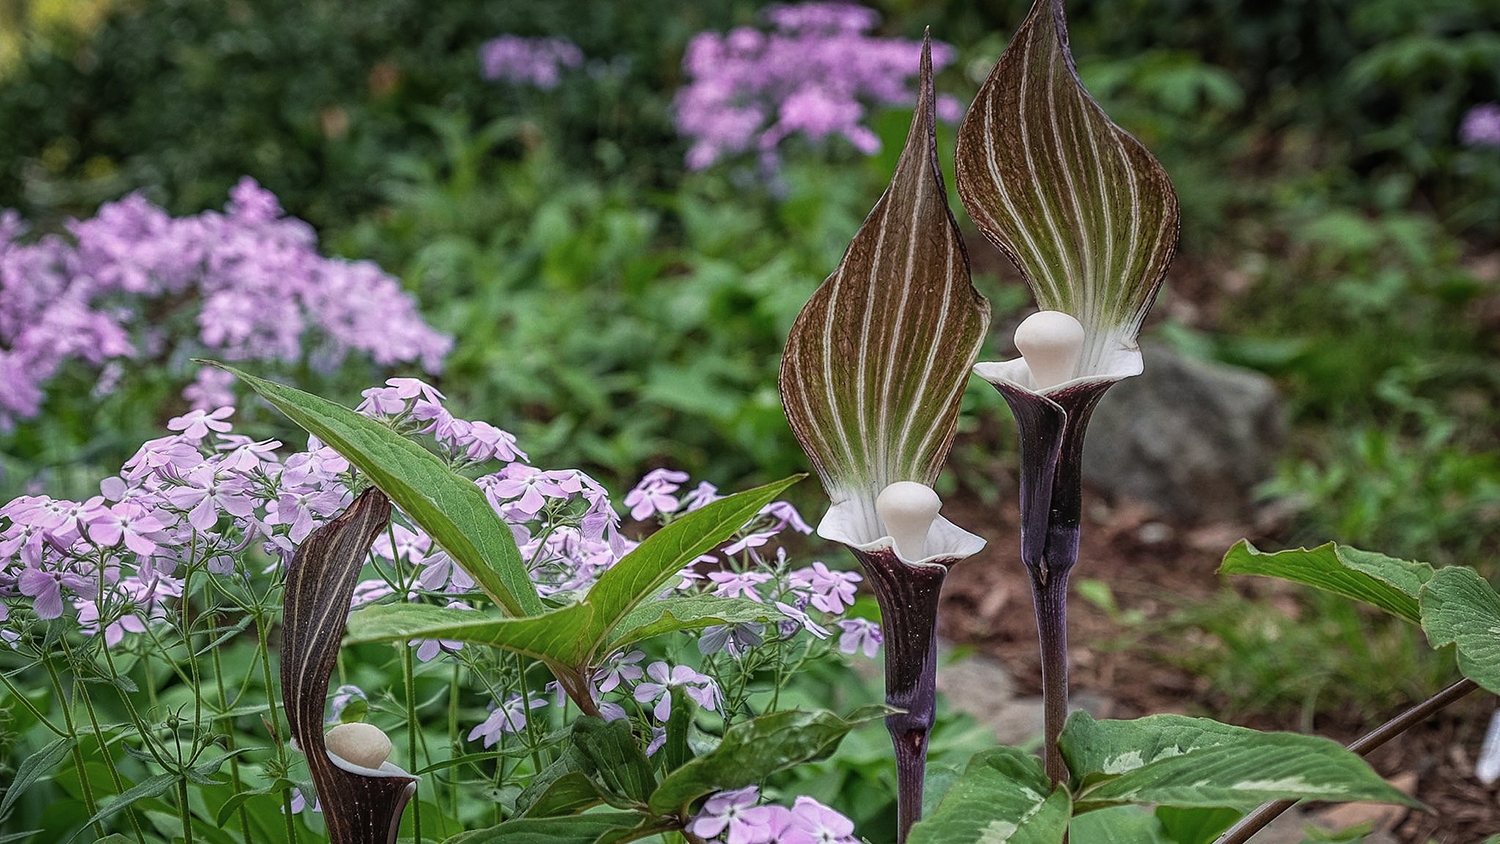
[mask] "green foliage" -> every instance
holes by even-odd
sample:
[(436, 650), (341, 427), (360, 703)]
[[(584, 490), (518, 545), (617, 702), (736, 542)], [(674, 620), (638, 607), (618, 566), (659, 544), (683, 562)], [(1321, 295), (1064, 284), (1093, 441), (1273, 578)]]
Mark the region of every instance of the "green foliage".
[(1329, 542), (1312, 550), (1298, 549), (1266, 554), (1243, 540), (1229, 550), (1219, 570), (1221, 574), (1246, 574), (1276, 577), (1311, 586), (1369, 604), (1407, 621), (1417, 623), (1421, 620), (1417, 600), (1422, 587), (1433, 575), (1432, 567), (1424, 563), (1402, 560)]
[(1079, 809), (1124, 802), (1190, 807), (1251, 809), (1264, 802), (1286, 799), (1307, 799), (1341, 801), (1376, 801), (1420, 806), (1383, 780), (1361, 758), (1326, 738), (1285, 733), (1265, 733), (1202, 719), (1160, 714), (1132, 721), (1095, 721), (1082, 711), (1071, 716), (1059, 743), (1076, 785), (1075, 800)]
[(846, 719), (825, 711), (806, 712), (798, 710), (771, 713), (733, 725), (727, 730), (718, 746), (712, 751), (689, 761), (666, 776), (650, 798), (650, 807), (659, 813), (679, 810), (704, 795), (754, 784), (773, 774), (798, 764), (823, 758), (830, 754), (849, 731), (864, 723), (884, 717), (889, 711), (887, 707), (873, 706), (852, 712)]
[(976, 755), (958, 781), (951, 787), (935, 811), (912, 829), (910, 844), (931, 844), (997, 841), (1013, 844), (1061, 844), (1067, 833), (1071, 805), (1066, 787), (1052, 788), (1039, 760), (1014, 748), (1001, 747)]
[(1423, 588), (1421, 593), (1422, 625), (1433, 648), (1455, 644), (1460, 671), (1487, 690), (1500, 692), (1500, 600), (1495, 590), (1472, 569), (1449, 567), (1437, 572)]
[(495, 603), (516, 617), (537, 615), (543, 608), (508, 527), (499, 517), (474, 482), (455, 473), (434, 454), (382, 424), (326, 399), (246, 374), (223, 366), (300, 426), (338, 452), (366, 475), (465, 569)]

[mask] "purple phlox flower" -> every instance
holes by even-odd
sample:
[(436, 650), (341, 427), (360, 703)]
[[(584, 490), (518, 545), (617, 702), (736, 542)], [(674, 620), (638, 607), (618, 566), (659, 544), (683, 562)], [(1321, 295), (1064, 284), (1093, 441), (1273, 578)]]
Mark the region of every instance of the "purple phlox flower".
[(625, 506), (629, 508), (632, 520), (641, 521), (656, 513), (674, 513), (681, 504), (673, 494), (680, 488), (680, 484), (688, 480), (689, 476), (685, 473), (666, 469), (656, 469), (646, 474), (624, 500)]
[(143, 555), (151, 555), (158, 546), (150, 535), (164, 529), (166, 525), (159, 519), (139, 506), (124, 502), (107, 507), (99, 497), (89, 501), (78, 518), (90, 540), (104, 547), (118, 546), (121, 542), (132, 552)]
[(309, 438), (309, 450), (291, 455), (285, 462), (283, 472), (279, 479), (281, 486), (288, 487), (314, 486), (337, 480), (339, 475), (349, 471), (348, 461), (332, 449), (321, 445), (313, 438)]
[(351, 597), (351, 609), (376, 601), (393, 594), (395, 590), (386, 582), (380, 579), (369, 579), (357, 584)]
[[(840, 2), (774, 6), (765, 16), (774, 29), (770, 34), (742, 27), (725, 34), (701, 32), (691, 40), (682, 63), (689, 81), (676, 95), (675, 117), (678, 130), (693, 142), (686, 157), (689, 168), (701, 169), (728, 155), (756, 151), (768, 171), (779, 165), (778, 145), (790, 136), (801, 135), (816, 143), (835, 136), (845, 138), (859, 152), (870, 155), (880, 147), (879, 138), (864, 122), (870, 108), (909, 103), (916, 99), (910, 83), (919, 70), (920, 42), (881, 38), (870, 35), (879, 18), (872, 9)], [(946, 44), (932, 44), (933, 68), (940, 69), (953, 61), (956, 52)], [(962, 112), (957, 101), (949, 97), (937, 103), (943, 119), (956, 119)]]
[(330, 716), (326, 719), (326, 723), (337, 723), (340, 719), (342, 712), (355, 699), (367, 701), (367, 696), (361, 689), (353, 685), (345, 684), (337, 687), (333, 695), (329, 697)]
[(310, 805), (307, 801), (301, 789), (294, 787), (292, 791), (290, 810), (294, 814), (306, 812), (313, 813), (321, 813), (321, 806), (315, 794)]
[(763, 640), (764, 625), (754, 622), (740, 624), (711, 626), (704, 629), (698, 644), (699, 652), (705, 656), (725, 650), (737, 658), (747, 650), (762, 646)]
[(780, 629), (783, 636), (788, 637), (792, 635), (799, 629), (803, 629), (820, 639), (826, 638), (830, 635), (829, 631), (816, 623), (803, 610), (781, 601), (777, 601), (773, 604), (789, 620), (780, 623)]
[[(133, 612), (125, 612), (111, 622), (104, 630), (104, 640), (107, 646), (113, 648), (122, 642), (126, 633), (141, 633), (146, 632), (145, 622)], [(99, 608), (96, 600), (75, 600), (74, 605), (77, 610), (80, 629), (85, 635), (97, 635), (99, 623)]]
[(212, 411), (199, 410), (195, 409), (182, 416), (171, 419), (167, 424), (168, 430), (181, 433), (184, 438), (193, 441), (199, 441), (208, 436), (209, 432), (228, 433), (233, 425), (225, 420), (234, 413), (234, 406), (222, 406)]
[(440, 552), (427, 557), (421, 564), (421, 571), (416, 582), (424, 589), (429, 591), (462, 593), (471, 590), (475, 585), (475, 580), (446, 553)]
[(854, 824), (850, 819), (810, 797), (798, 796), (791, 811), (789, 821), (777, 838), (778, 844), (856, 844), (853, 834)]
[(718, 689), (712, 678), (702, 674), (685, 665), (670, 666), (665, 662), (659, 661), (651, 664), (646, 672), (651, 681), (639, 683), (634, 690), (634, 697), (637, 702), (644, 704), (655, 701), (653, 715), (659, 721), (665, 722), (671, 714), (670, 688), (682, 686), (688, 696), (705, 709), (715, 712), (718, 698)]
[[(15, 649), (20, 637), (19, 632), (0, 627), (0, 641), (13, 649)], [(0, 626), (9, 619), (9, 609), (4, 603), (0, 603)]]
[[(416, 655), (419, 661), (426, 663), (443, 652), (454, 653), (464, 648), (462, 641), (448, 640), (422, 639), (409, 641), (409, 645), (418, 647)], [(450, 601), (447, 605), (447, 609), (454, 609), (472, 611), (476, 609), (459, 601)]]
[(288, 536), (293, 543), (300, 543), (326, 518), (347, 505), (353, 496), (345, 487), (332, 488), (308, 488), (285, 490), (279, 494), (276, 500), (268, 503), (266, 525), (289, 525)]
[(866, 657), (874, 659), (883, 643), (883, 635), (879, 625), (867, 619), (859, 618), (839, 619), (836, 623), (841, 630), (839, 641), (839, 648), (843, 653), (851, 655), (862, 651)]
[(607, 693), (624, 684), (636, 681), (642, 678), (643, 670), (638, 664), (645, 658), (644, 652), (636, 650), (627, 654), (615, 653), (607, 662), (595, 671), (595, 678), (598, 682), (598, 692)]
[(777, 501), (769, 504), (761, 511), (760, 515), (776, 519), (776, 525), (773, 530), (778, 532), (788, 526), (792, 527), (795, 531), (807, 535), (812, 533), (813, 529), (800, 515), (796, 509), (791, 503), (784, 501)]
[(506, 519), (528, 521), (536, 517), (550, 499), (566, 500), (583, 489), (582, 483), (575, 474), (565, 471), (545, 471), (519, 463), (511, 463), (498, 472), (480, 479), (493, 507)]
[(474, 421), (469, 424), (467, 455), (470, 460), (482, 462), (495, 458), (504, 461), (513, 461), (519, 458), (524, 460), (528, 457), (516, 447), (516, 438), (511, 434), (482, 421)]
[(761, 531), (750, 533), (722, 548), (722, 552), (726, 558), (731, 558), (735, 555), (751, 549), (762, 547), (776, 536), (776, 531)]
[(463, 422), (461, 431), (459, 424), (462, 420), (458, 420), (444, 407), (439, 403), (422, 400), (417, 400), (412, 407), (412, 417), (418, 421), (427, 423), (427, 427), (421, 429), (422, 433), (432, 434), (438, 442), (446, 444), (456, 452), (464, 447), (458, 441), (459, 434), (467, 432), (468, 422)]
[(701, 481), (695, 489), (683, 496), (680, 502), (684, 510), (690, 512), (701, 508), (722, 498), (718, 493), (717, 487), (706, 481)]
[(362, 391), (363, 400), (355, 407), (355, 411), (370, 417), (390, 416), (397, 416), (406, 410), (407, 402), (398, 389), (391, 387), (372, 387)]
[(1500, 103), (1485, 103), (1470, 108), (1463, 118), (1459, 130), (1459, 141), (1467, 146), (1477, 146), (1500, 147)]
[(690, 827), (693, 833), (703, 839), (717, 838), (722, 834), (726, 844), (767, 844), (772, 841), (777, 831), (773, 824), (776, 814), (773, 807), (758, 806), (758, 789), (755, 785), (718, 793), (708, 799), (699, 815), (694, 819)]
[(665, 727), (652, 727), (650, 740), (646, 748), (646, 756), (651, 757), (665, 745), (666, 737)]
[(676, 588), (679, 592), (695, 589), (699, 581), (705, 580), (706, 575), (696, 570), (695, 565), (706, 562), (712, 563), (717, 561), (715, 557), (700, 557), (692, 563), (682, 569), (678, 574), (681, 579)]
[(254, 512), (256, 503), (255, 490), (243, 477), (219, 471), (213, 464), (205, 463), (191, 470), (183, 479), (184, 485), (173, 488), (166, 493), (167, 501), (188, 513), (188, 522), (199, 531), (208, 531), (217, 525), (221, 511), (237, 518), (246, 518)]
[(807, 589), (810, 593), (812, 606), (827, 613), (839, 613), (854, 603), (858, 583), (863, 580), (863, 576), (855, 572), (831, 570), (822, 561), (816, 561), (809, 567), (791, 572), (790, 581), (794, 586)]
[(92, 578), (82, 576), (62, 567), (42, 568), (40, 560), (29, 560), (26, 567), (17, 579), (17, 588), (21, 594), (33, 599), (33, 609), (41, 619), (59, 618), (63, 610), (63, 586), (76, 595), (93, 598), (96, 591)]
[(544, 684), (542, 691), (544, 695), (550, 695), (551, 699), (552, 705), (559, 708), (563, 707), (568, 699), (566, 691), (559, 682), (554, 680)]
[(230, 372), (205, 365), (197, 371), (193, 382), (183, 389), (182, 396), (189, 404), (192, 410), (203, 412), (235, 404), (235, 397), (231, 389), (236, 377)]
[(486, 41), (480, 48), (481, 73), (486, 79), (534, 86), (545, 89), (555, 88), (560, 81), (562, 68), (579, 67), (583, 62), (583, 54), (573, 42), (560, 38), (526, 38), (508, 34)]
[(714, 571), (708, 573), (707, 577), (717, 585), (712, 593), (716, 596), (729, 598), (742, 597), (761, 603), (763, 599), (755, 587), (771, 580), (773, 576), (767, 572), (748, 572)]
[(624, 707), (617, 703), (610, 701), (601, 701), (596, 698), (595, 702), (599, 710), (601, 718), (606, 721), (613, 721), (625, 719), (629, 717)]
[(393, 562), (404, 560), (407, 564), (415, 566), (422, 563), (431, 547), (431, 539), (420, 528), (414, 529), (395, 522), (388, 532), (382, 532), (373, 542), (371, 550), (378, 557)]
[(548, 705), (544, 697), (530, 698), (529, 707), (520, 695), (514, 695), (506, 701), (493, 708), (489, 717), (468, 734), (467, 740), (472, 741), (482, 737), (484, 747), (488, 748), (498, 741), (503, 734), (518, 732), (525, 728), (528, 716), (527, 709), (534, 709)]
[(405, 400), (420, 399), (426, 402), (439, 404), (446, 399), (445, 395), (421, 379), (406, 377), (393, 377), (386, 380), (387, 386), (396, 390), (398, 396)]
[(809, 2), (797, 4), (780, 4), (770, 7), (766, 12), (767, 19), (784, 31), (793, 32), (808, 30), (820, 33), (862, 33), (872, 29), (879, 23), (879, 14), (873, 9), (855, 3), (845, 2)]
[(221, 464), (222, 470), (246, 475), (254, 471), (278, 465), (279, 461), (276, 452), (282, 445), (281, 441), (270, 439), (257, 441), (242, 435), (231, 434), (221, 436), (217, 449), (224, 453)]
[(153, 474), (166, 470), (177, 476), (204, 462), (205, 458), (195, 442), (181, 435), (148, 440), (123, 467), (122, 472), (124, 481), (136, 483)]

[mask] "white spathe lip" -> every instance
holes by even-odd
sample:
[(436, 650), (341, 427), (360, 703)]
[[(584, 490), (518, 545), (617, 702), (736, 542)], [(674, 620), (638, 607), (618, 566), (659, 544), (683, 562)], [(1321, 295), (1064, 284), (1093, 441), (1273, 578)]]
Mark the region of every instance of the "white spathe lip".
[(326, 755), (333, 764), (344, 770), (355, 774), (372, 777), (397, 777), (412, 778), (412, 775), (401, 768), (388, 761), (382, 763), (378, 770), (357, 765), (344, 759), (331, 751), (325, 751)]
[[(348, 772), (360, 775), (374, 777), (402, 777), (415, 779), (416, 777), (390, 762), (386, 761), (377, 769), (360, 766), (346, 760), (325, 748), (324, 752), (328, 759), (336, 766)], [(306, 753), (294, 737), (290, 743), (293, 750), (299, 753)]]
[(863, 552), (875, 552), (889, 550), (902, 562), (911, 565), (939, 565), (939, 561), (956, 561), (972, 556), (984, 548), (986, 544), (984, 539), (959, 527), (940, 515), (936, 517), (928, 531), (925, 546), (929, 553), (917, 560), (906, 559), (896, 548), (894, 540), (886, 530), (876, 510), (873, 498), (856, 496), (834, 503), (818, 525), (817, 533), (820, 537), (841, 543)]
[(1143, 372), (1143, 360), (1139, 348), (1133, 345), (1127, 346), (1117, 346), (1104, 353), (1097, 365), (1070, 379), (1043, 389), (1038, 389), (1036, 380), (1030, 367), (1024, 357), (998, 362), (979, 362), (973, 368), (974, 374), (994, 385), (1007, 384), (1041, 396), (1047, 396), (1084, 384), (1112, 382), (1139, 375)]

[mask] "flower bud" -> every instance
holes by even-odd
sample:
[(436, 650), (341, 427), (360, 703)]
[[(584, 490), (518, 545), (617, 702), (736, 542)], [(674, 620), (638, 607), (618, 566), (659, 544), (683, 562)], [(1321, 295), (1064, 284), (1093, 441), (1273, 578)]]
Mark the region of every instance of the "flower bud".
[(325, 745), (328, 752), (353, 765), (364, 768), (377, 769), (388, 759), (392, 750), (392, 742), (380, 729), (367, 723), (357, 722), (337, 725), (325, 735)]
[(931, 488), (917, 482), (899, 481), (888, 486), (880, 493), (875, 502), (876, 511), (894, 542), (898, 555), (908, 560), (918, 560), (926, 556), (926, 542), (928, 533), (941, 508), (941, 500)]
[(1077, 319), (1064, 312), (1043, 310), (1029, 316), (1018, 327), (1014, 336), (1015, 345), (1025, 360), (1033, 376), (1038, 391), (1043, 391), (1074, 377), (1085, 338), (1083, 327)]

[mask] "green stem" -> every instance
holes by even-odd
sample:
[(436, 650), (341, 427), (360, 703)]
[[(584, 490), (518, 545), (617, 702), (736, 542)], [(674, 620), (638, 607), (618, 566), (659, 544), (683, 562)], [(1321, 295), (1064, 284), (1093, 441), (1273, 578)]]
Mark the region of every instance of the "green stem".
[[(86, 809), (91, 816), (97, 814), (97, 807), (78, 740), (78, 735), (71, 711), (71, 703), (65, 694), (59, 677), (50, 660), (45, 658), (41, 661), (48, 673), (63, 711), (67, 733), (71, 740), (71, 752), (78, 775)], [(102, 838), (105, 834), (101, 823), (96, 821), (93, 825), (97, 836)]]
[(178, 782), (178, 791), (181, 808), (181, 817), (183, 825), (184, 844), (193, 844), (194, 840), (187, 784), (186, 778), (180, 778)]
[[(417, 770), (417, 735), (418, 725), (416, 717), (416, 695), (414, 685), (414, 669), (412, 648), (408, 645), (403, 648), (403, 666), (405, 685), (408, 743), (408, 757), (413, 770)], [(420, 780), (418, 780), (411, 801), (415, 844), (422, 844), (420, 799)]]
[[(238, 759), (234, 752), (236, 748), (233, 719), (227, 718), (224, 728), (226, 748), (230, 755), (231, 781), (236, 795), (244, 792), (243, 782)], [(223, 679), (223, 667), (219, 648), (215, 646), (212, 650), (212, 657), (221, 717), (226, 716), (229, 710), (228, 699)], [(222, 618), (212, 598), (211, 581), (204, 584), (205, 611), (214, 623), (210, 626), (215, 628)], [(251, 834), (247, 811), (242, 802), (237, 811), (243, 838), (247, 844), (251, 841)]]
[[(77, 688), (89, 720), (116, 794), (121, 794), (126, 790), (107, 744), (85, 683), (78, 683)], [(127, 809), (125, 813), (139, 844), (145, 844), (143, 830), (134, 811)], [(65, 637), (60, 640), (69, 661), (73, 662), (73, 656)], [(101, 630), (103, 624), (101, 619)]]
[[(164, 769), (170, 769), (170, 766), (157, 750), (155, 742), (151, 739), (149, 731), (129, 695), (115, 682), (116, 688), (123, 703), (127, 710), (127, 714), (141, 739), (143, 746)], [(111, 676), (112, 682), (121, 676), (113, 660), (111, 649), (105, 647), (102, 651)], [(147, 673), (148, 688), (154, 689), (154, 683), (150, 677), (150, 660), (142, 660)]]
[[(258, 649), (266, 691), (269, 715), (277, 757), (283, 772), (287, 771), (290, 766), (282, 739), (278, 701), (270, 663), (268, 637), (265, 619), (258, 607), (254, 615), (259, 645)], [(291, 807), (291, 791), (283, 789), (282, 793), (283, 809), (289, 843), (297, 844), (298, 838), (294, 821), (295, 816)]]
[[(458, 704), (460, 689), (460, 677), (461, 667), (456, 662), (453, 667), (450, 683), (449, 708), (449, 754), (459, 755), (460, 751), (458, 736)], [(456, 771), (450, 776), (452, 813), (455, 819), (459, 819), (459, 808), (460, 794), (459, 779)]]

